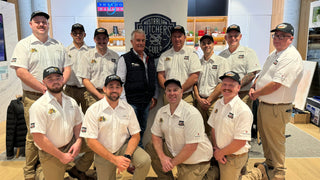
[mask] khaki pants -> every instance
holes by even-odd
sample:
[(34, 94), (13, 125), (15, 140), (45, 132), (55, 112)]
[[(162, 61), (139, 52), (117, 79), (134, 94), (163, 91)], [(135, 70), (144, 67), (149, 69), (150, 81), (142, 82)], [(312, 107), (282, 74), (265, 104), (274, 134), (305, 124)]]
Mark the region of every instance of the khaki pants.
[[(99, 99), (94, 95), (88, 91), (86, 91), (84, 92), (84, 96), (87, 106), (89, 107), (96, 102), (100, 100), (101, 99)], [(102, 90), (98, 90), (100, 93), (104, 94)]]
[[(181, 164), (177, 165), (177, 172), (178, 180), (199, 180), (203, 179), (207, 172), (210, 166), (210, 162), (202, 162), (204, 163), (192, 164)], [(158, 180), (173, 180), (174, 178), (172, 172), (173, 171), (170, 171), (166, 173), (162, 171), (162, 166), (159, 158), (153, 146), (152, 142), (149, 142), (146, 146), (146, 150), (149, 154), (150, 155), (152, 160), (151, 164), (154, 170), (158, 176)], [(163, 150), (166, 155), (171, 158), (174, 158), (168, 149), (168, 148), (165, 142), (163, 144)]]
[(33, 137), (31, 133), (30, 135), (30, 126), (29, 128), (30, 123), (29, 114), (29, 110), (31, 106), (37, 99), (41, 97), (41, 94), (27, 91), (23, 91), (23, 98), (24, 114), (27, 127), (28, 131), (26, 137), (25, 153), (26, 163), (25, 167), (23, 168), (24, 172), (24, 175), (25, 179), (32, 178), (30, 179), (35, 178), (36, 170), (35, 172), (37, 161), (39, 160), (38, 153), (38, 149), (34, 144)]
[(94, 157), (94, 153), (89, 147), (86, 142), (84, 138), (83, 137), (82, 141), (80, 153), (85, 153), (74, 163), (77, 165), (75, 165), (77, 169), (78, 170), (82, 172), (86, 172), (91, 166), (93, 162)]
[[(150, 169), (150, 165), (151, 161), (150, 157), (143, 149), (138, 146), (134, 152), (132, 156), (132, 163), (135, 167), (135, 171), (132, 180), (144, 180), (148, 173)], [(98, 180), (115, 180), (116, 178), (116, 165), (96, 154), (94, 156), (95, 167), (96, 166)], [(125, 143), (115, 154), (114, 152), (115, 155), (120, 156), (124, 155), (125, 152), (127, 148), (128, 143)]]
[(257, 124), (258, 128), (262, 141), (263, 150), (267, 165), (275, 167), (274, 168), (275, 177), (281, 178), (285, 178), (285, 144), (286, 140), (285, 135), (285, 129), (286, 125), (290, 120), (291, 115), (292, 111), (292, 104), (280, 104), (276, 105), (268, 104), (261, 101), (258, 108), (258, 117)]
[(84, 97), (84, 93), (86, 90), (86, 88), (84, 87), (79, 88), (75, 86), (72, 86), (66, 85), (65, 90), (65, 94), (66, 94), (76, 100), (77, 104), (80, 105), (81, 105), (82, 111), (85, 114), (86, 111), (89, 106), (88, 107), (87, 102)]
[(207, 122), (213, 109), (214, 105), (216, 101), (212, 102), (212, 103), (208, 110), (204, 110), (200, 107), (199, 103), (197, 103), (196, 99), (195, 101), (195, 105), (197, 109), (198, 109), (202, 116), (204, 123), (205, 127), (205, 131), (211, 142), (211, 127), (210, 124), (209, 126)]

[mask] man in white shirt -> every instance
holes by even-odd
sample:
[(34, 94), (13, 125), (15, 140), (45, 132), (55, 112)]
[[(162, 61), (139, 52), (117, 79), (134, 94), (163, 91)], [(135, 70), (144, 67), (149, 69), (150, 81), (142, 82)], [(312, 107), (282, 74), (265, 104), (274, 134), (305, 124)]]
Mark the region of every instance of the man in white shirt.
[[(185, 31), (183, 27), (178, 25), (171, 29), (171, 40), (173, 47), (161, 54), (157, 67), (159, 85), (165, 90), (164, 82), (169, 79), (175, 79), (179, 80), (182, 84), (183, 95), (183, 99), (189, 104), (193, 104), (194, 98), (192, 93), (192, 89), (193, 85), (197, 82), (199, 74), (201, 67), (200, 62), (198, 56), (194, 50), (194, 49), (184, 46), (186, 38)], [(164, 98), (164, 103), (167, 104), (165, 97)]]
[(62, 93), (64, 82), (63, 74), (58, 67), (48, 67), (43, 72), (43, 83), (47, 89), (46, 93), (33, 103), (30, 109), (30, 131), (34, 138), (34, 142), (39, 149), (39, 157), (43, 172), (46, 180), (51, 180), (64, 179), (65, 171), (69, 162), (73, 161), (75, 157), (79, 154), (82, 142), (82, 138), (79, 137), (83, 116), (83, 114), (80, 109), (75, 100), (68, 96)]
[(249, 91), (250, 98), (254, 100), (258, 98), (260, 101), (258, 109), (258, 118), (257, 123), (259, 132), (261, 136), (262, 144), (265, 158), (266, 158), (265, 162), (275, 173), (274, 180), (284, 180), (286, 171), (285, 164), (285, 130), (286, 124), (290, 121), (292, 110), (292, 102), (294, 101), (298, 85), (303, 75), (303, 68), (302, 59), (299, 53), (293, 45), (291, 44), (294, 38), (294, 29), (292, 25), (288, 23), (280, 23), (275, 29), (271, 30), (273, 39), (273, 43), (275, 50), (268, 56), (261, 72)]
[(106, 78), (103, 89), (106, 97), (93, 104), (86, 112), (80, 136), (86, 138), (88, 145), (95, 153), (94, 163), (96, 167), (98, 179), (103, 179), (112, 180), (116, 179), (116, 168), (121, 172), (129, 168), (131, 162), (135, 169), (133, 176), (133, 180), (140, 180), (145, 179), (149, 171), (151, 160), (149, 155), (141, 148), (138, 145), (140, 138), (140, 127), (133, 108), (127, 103), (119, 98), (123, 89), (122, 84), (123, 84), (120, 77), (116, 75), (110, 75)]
[(240, 177), (240, 172), (247, 162), (250, 146), (247, 142), (251, 140), (251, 127), (253, 120), (253, 116), (249, 107), (239, 98), (238, 93), (241, 87), (240, 83), (241, 83), (239, 74), (233, 71), (229, 71), (219, 78), (222, 80), (221, 91), (224, 97), (216, 102), (212, 113), (207, 123), (212, 127), (212, 137), (214, 153), (214, 158), (218, 161), (220, 170), (220, 180), (243, 179), (269, 179), (268, 175), (266, 171), (267, 167), (265, 164), (258, 164), (258, 167), (253, 169), (249, 174)]
[(32, 34), (18, 42), (14, 50), (11, 61), (10, 67), (15, 69), (17, 75), (20, 79), (22, 83), (24, 112), (26, 123), (28, 128), (28, 132), (26, 138), (26, 164), (24, 168), (24, 175), (25, 179), (35, 179), (35, 171), (38, 160), (38, 149), (34, 144), (32, 135), (30, 134), (29, 121), (29, 109), (34, 102), (45, 93), (47, 88), (42, 82), (42, 74), (44, 69), (50, 66), (56, 66), (63, 72), (64, 80), (64, 85), (68, 80), (70, 75), (72, 62), (65, 51), (64, 46), (58, 41), (49, 37), (48, 35), (49, 27), (49, 21), (48, 23), (49, 16), (46, 12), (36, 11), (31, 14), (29, 25), (32, 30)]
[(152, 142), (146, 145), (146, 150), (151, 157), (153, 170), (155, 171), (159, 179), (168, 179), (173, 180), (172, 168), (177, 167), (178, 173), (178, 180), (189, 180), (202, 179), (207, 172), (210, 166), (210, 160), (213, 153), (212, 146), (206, 134), (205, 134), (203, 121), (200, 113), (195, 107), (182, 100), (183, 93), (180, 81), (174, 79), (170, 79), (164, 82), (165, 90), (165, 95), (169, 104), (166, 105), (158, 110), (151, 130), (152, 136)]

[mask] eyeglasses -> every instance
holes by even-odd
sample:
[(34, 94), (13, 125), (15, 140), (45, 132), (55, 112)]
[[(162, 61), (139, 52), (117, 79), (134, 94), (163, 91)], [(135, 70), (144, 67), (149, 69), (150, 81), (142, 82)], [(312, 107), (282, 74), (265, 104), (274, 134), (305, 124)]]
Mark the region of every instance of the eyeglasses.
[(275, 39), (283, 40), (285, 37), (290, 37), (292, 36), (288, 36), (282, 35), (272, 34), (272, 38)]

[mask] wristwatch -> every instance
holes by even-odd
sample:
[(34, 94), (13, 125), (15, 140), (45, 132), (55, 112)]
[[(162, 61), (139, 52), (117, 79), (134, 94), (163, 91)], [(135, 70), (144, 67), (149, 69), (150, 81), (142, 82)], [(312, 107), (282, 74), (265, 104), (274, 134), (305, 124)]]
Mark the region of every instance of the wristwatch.
[(131, 160), (132, 159), (131, 156), (132, 155), (124, 154), (123, 156)]

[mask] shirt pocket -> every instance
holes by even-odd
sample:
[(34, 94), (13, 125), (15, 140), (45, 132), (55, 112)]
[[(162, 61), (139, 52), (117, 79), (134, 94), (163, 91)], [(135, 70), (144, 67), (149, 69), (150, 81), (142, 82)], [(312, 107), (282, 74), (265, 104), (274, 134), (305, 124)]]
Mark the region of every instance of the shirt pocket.
[(127, 118), (123, 119), (121, 119), (119, 123), (119, 132), (122, 134), (130, 134), (128, 127), (129, 125), (129, 119)]

